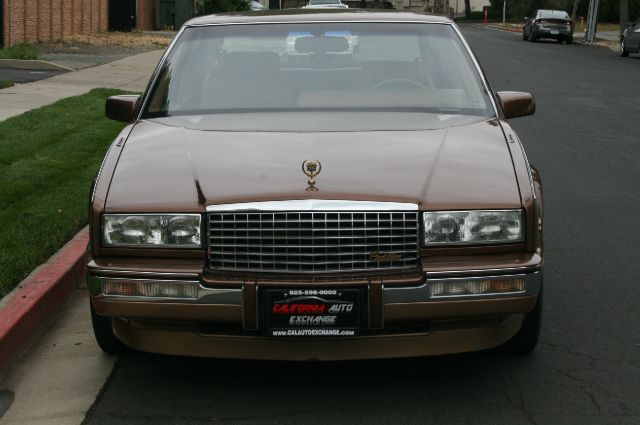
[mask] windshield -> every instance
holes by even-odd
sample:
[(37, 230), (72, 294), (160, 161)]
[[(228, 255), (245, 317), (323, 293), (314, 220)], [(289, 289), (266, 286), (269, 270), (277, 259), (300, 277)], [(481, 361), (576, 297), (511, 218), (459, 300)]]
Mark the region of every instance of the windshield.
[(339, 1), (341, 0), (309, 0), (308, 4), (311, 5), (334, 4), (342, 3)]
[(566, 12), (562, 11), (546, 10), (541, 10), (540, 13), (540, 18), (551, 19), (559, 19), (570, 20), (569, 16)]
[(208, 114), (230, 112), (298, 111), (309, 110), (336, 111), (395, 111), (424, 112), (484, 116), (493, 116), (488, 97), (472, 61), (457, 34), (450, 25), (401, 23), (306, 23), (298, 24), (228, 25), (187, 28), (171, 51), (153, 88), (144, 116), (153, 117)]

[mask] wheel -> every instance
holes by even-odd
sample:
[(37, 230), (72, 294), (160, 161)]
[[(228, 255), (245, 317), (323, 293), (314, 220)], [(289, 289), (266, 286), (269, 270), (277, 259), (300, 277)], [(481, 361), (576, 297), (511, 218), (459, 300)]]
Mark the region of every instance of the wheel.
[(523, 40), (527, 40), (528, 38), (524, 30), (523, 29), (523, 33), (522, 36)]
[(620, 56), (624, 57), (628, 57), (629, 56), (629, 52), (626, 48), (625, 43), (625, 38), (623, 37), (620, 43)]
[(93, 305), (90, 305), (92, 325), (96, 341), (101, 349), (108, 354), (119, 355), (131, 350), (130, 348), (120, 341), (113, 332), (112, 324), (112, 320), (111, 318), (99, 315), (94, 311)]
[(534, 42), (536, 41), (536, 37), (535, 39), (532, 31), (529, 34), (528, 39), (530, 42)]
[(409, 86), (412, 88), (420, 88), (424, 89), (428, 88), (421, 83), (417, 81), (405, 78), (390, 78), (392, 79), (387, 79), (379, 82), (372, 87), (374, 89), (380, 89), (386, 86), (391, 86), (387, 88), (395, 88), (398, 86)]
[(566, 41), (566, 44), (573, 44), (573, 37), (572, 36), (568, 37), (565, 41)]
[(557, 44), (561, 44), (563, 43), (563, 39), (561, 38), (559, 38), (556, 40)]
[(515, 354), (527, 354), (531, 352), (536, 348), (539, 338), (541, 326), (543, 298), (543, 292), (541, 288), (535, 307), (533, 310), (527, 313), (520, 330), (509, 340), (500, 347), (507, 352)]

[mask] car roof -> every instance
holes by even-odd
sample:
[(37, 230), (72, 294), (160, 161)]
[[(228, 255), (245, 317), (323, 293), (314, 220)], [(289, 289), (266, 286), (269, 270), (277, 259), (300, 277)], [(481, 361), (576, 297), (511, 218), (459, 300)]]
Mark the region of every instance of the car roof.
[(196, 26), (230, 24), (269, 23), (300, 23), (323, 22), (404, 22), (437, 23), (453, 23), (446, 17), (424, 13), (377, 11), (331, 9), (329, 10), (288, 9), (283, 10), (270, 10), (250, 12), (217, 14), (199, 17), (189, 20), (184, 26)]

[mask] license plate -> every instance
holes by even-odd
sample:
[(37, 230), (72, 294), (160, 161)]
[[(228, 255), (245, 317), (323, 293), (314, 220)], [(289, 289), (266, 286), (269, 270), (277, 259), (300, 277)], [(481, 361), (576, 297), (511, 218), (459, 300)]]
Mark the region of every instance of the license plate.
[(266, 294), (266, 332), (268, 336), (279, 337), (337, 337), (354, 336), (358, 334), (360, 313), (359, 309), (360, 291), (356, 289), (267, 289)]
[(549, 32), (553, 35), (555, 35), (559, 34), (559, 31), (558, 30), (552, 30)]

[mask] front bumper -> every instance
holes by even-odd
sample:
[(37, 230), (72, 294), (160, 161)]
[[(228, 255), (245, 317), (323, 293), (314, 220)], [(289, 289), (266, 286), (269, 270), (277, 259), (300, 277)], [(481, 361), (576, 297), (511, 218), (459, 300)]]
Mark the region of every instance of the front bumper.
[[(363, 323), (362, 335), (353, 337), (293, 338), (264, 336), (259, 308), (260, 289), (264, 287), (280, 287), (292, 284), (273, 281), (248, 281), (236, 287), (230, 286), (217, 287), (205, 286), (197, 274), (168, 274), (147, 273), (143, 275), (101, 270), (90, 262), (88, 279), (93, 307), (97, 314), (112, 317), (115, 335), (128, 345), (139, 350), (166, 354), (236, 358), (282, 360), (335, 360), (419, 356), (471, 351), (490, 348), (505, 342), (517, 332), (526, 313), (534, 308), (542, 283), (542, 270), (510, 271), (504, 274), (494, 271), (488, 276), (484, 274), (422, 279), (415, 284), (403, 286), (397, 284), (386, 286), (383, 280), (359, 282), (366, 294), (367, 319)], [(104, 295), (101, 288), (106, 280), (167, 281), (195, 285), (198, 294), (190, 299), (166, 299)], [(524, 290), (512, 293), (433, 297), (431, 288), (437, 282), (492, 280), (522, 279), (525, 283)]]

